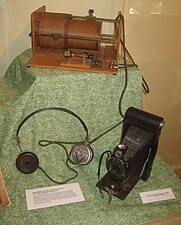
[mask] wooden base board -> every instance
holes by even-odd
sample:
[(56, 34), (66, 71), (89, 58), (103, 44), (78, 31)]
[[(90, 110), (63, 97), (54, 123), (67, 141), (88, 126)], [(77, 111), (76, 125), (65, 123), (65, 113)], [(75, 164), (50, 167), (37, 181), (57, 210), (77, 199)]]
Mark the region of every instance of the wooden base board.
[(167, 217), (166, 217), (155, 220), (154, 220), (147, 222), (139, 224), (137, 225), (180, 225), (181, 223), (181, 212)]
[(174, 167), (173, 169), (177, 176), (181, 179), (181, 166), (177, 167)]
[[(110, 62), (115, 60), (115, 56), (110, 53), (114, 50), (109, 51), (109, 58), (111, 56), (109, 59), (106, 52), (108, 51), (107, 49), (102, 49), (100, 50), (102, 51), (93, 53), (91, 50), (89, 54), (93, 55), (95, 59), (97, 56), (99, 60), (100, 58), (101, 60), (101, 64), (97, 64), (101, 66), (100, 67), (96, 65), (97, 66), (92, 66), (93, 59), (87, 58), (86, 63), (85, 61), (84, 63), (82, 58), (78, 56), (74, 56), (66, 59), (64, 56), (64, 51), (62, 50), (51, 50), (47, 49), (46, 52), (44, 48), (44, 50), (39, 50), (39, 52), (38, 53), (34, 53), (32, 57), (25, 65), (29, 67), (33, 66), (37, 67), (54, 68), (60, 68), (70, 70), (76, 70), (92, 72), (100, 72), (104, 73), (113, 74), (114, 75), (118, 73), (118, 69), (110, 68)], [(79, 49), (74, 51), (78, 54), (76, 55), (81, 55), (82, 53)]]

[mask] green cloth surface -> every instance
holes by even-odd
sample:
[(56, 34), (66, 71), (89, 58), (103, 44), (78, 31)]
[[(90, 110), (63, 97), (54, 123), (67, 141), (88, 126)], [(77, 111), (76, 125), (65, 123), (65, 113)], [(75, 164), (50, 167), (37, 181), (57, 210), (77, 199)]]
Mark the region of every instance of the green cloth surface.
[[(48, 69), (34, 67), (28, 68), (24, 65), (32, 55), (31, 50), (29, 49), (16, 57), (6, 72), (5, 77), (0, 79), (0, 123), (1, 127), (0, 134), (0, 165), (9, 196), (11, 201), (11, 205), (0, 210), (0, 224), (7, 225), (27, 225), (31, 224), (44, 225), (108, 225), (135, 224), (165, 216), (181, 211), (181, 182), (172, 171), (159, 156), (156, 157), (150, 178), (145, 182), (140, 180), (125, 200), (123, 201), (113, 196), (112, 202), (108, 205), (108, 195), (104, 193), (105, 198), (101, 200), (98, 188), (95, 186), (97, 182), (97, 173), (99, 158), (102, 152), (106, 150), (111, 150), (119, 143), (121, 131), (121, 126), (119, 126), (96, 141), (91, 146), (94, 151), (94, 156), (93, 160), (90, 164), (85, 166), (76, 165), (72, 166), (79, 172), (79, 176), (70, 183), (78, 182), (85, 198), (83, 202), (29, 211), (26, 207), (25, 190), (30, 189), (56, 185), (48, 180), (42, 172), (38, 170), (31, 174), (27, 175), (21, 173), (16, 169), (15, 161), (19, 153), (15, 138), (17, 128), (20, 122), (30, 113), (41, 108), (48, 107), (63, 107), (73, 111), (87, 124), (90, 134), (90, 139), (93, 139), (117, 123), (123, 118), (119, 115), (118, 106), (119, 98), (124, 85), (124, 72), (122, 69), (116, 76), (100, 73), (90, 73), (57, 69)], [(23, 151), (31, 151), (37, 154), (40, 160), (40, 164), (52, 178), (58, 181), (63, 181), (74, 174), (65, 167), (65, 154), (62, 148), (57, 145), (52, 145), (45, 147), (40, 147), (37, 142), (42, 139), (70, 141), (82, 141), (85, 136), (85, 131), (75, 118), (63, 112), (48, 111), (37, 114), (28, 120), (23, 126), (20, 132), (21, 144)], [(129, 68), (128, 85), (122, 103), (123, 113), (130, 106), (142, 108), (142, 81), (140, 71), (136, 68)], [(171, 187), (177, 199), (168, 201), (143, 205), (139, 195), (140, 192), (155, 190)], [(105, 174), (105, 163), (103, 161), (101, 177)], [(69, 151), (72, 145), (67, 145)]]

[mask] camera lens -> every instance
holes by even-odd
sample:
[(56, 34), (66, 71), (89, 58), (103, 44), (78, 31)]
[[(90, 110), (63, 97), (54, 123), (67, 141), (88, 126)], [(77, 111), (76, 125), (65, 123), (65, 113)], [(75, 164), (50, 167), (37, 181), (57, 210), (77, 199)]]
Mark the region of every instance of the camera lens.
[(118, 180), (120, 180), (124, 179), (126, 175), (125, 174), (125, 166), (123, 161), (117, 158), (114, 158), (110, 159), (107, 163), (107, 168), (112, 177)]
[(112, 172), (116, 175), (117, 174), (118, 175), (122, 174), (122, 167), (119, 165), (113, 165), (112, 168)]

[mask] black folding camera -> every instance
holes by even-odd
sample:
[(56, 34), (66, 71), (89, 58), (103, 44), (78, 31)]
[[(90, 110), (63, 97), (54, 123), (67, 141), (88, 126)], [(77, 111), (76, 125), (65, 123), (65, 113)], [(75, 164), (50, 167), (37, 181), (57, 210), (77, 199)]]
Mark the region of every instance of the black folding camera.
[(152, 167), (153, 162), (156, 154), (161, 130), (164, 124), (164, 120), (160, 117), (141, 110), (136, 108), (131, 107), (126, 111), (123, 123), (121, 139), (119, 144), (114, 148), (113, 152), (109, 152), (109, 156), (106, 162), (107, 173), (96, 185), (99, 189), (107, 192), (111, 195), (113, 195), (123, 200), (125, 199), (132, 189), (135, 186), (139, 179), (146, 181), (149, 177)]

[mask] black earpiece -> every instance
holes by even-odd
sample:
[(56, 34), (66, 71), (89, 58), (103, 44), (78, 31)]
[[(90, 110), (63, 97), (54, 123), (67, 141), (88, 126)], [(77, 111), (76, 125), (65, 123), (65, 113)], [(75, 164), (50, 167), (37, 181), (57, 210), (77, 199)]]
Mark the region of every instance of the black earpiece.
[(16, 166), (19, 171), (25, 174), (29, 174), (35, 172), (39, 167), (39, 160), (37, 156), (34, 153), (30, 152), (23, 152), (19, 154), (16, 160)]

